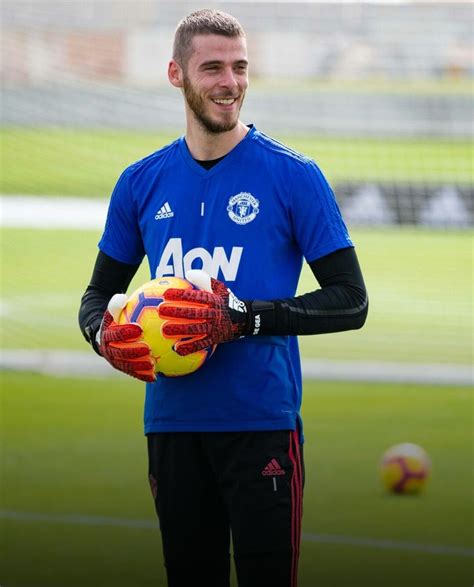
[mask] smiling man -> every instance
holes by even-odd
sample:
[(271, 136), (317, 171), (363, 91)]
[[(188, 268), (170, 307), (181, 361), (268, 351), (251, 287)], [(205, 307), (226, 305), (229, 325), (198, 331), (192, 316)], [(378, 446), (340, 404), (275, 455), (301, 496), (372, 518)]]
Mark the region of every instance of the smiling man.
[[(195, 50), (187, 60), (183, 60), (182, 40), (177, 39), (174, 52), (175, 56), (169, 65), (169, 79), (174, 86), (183, 88), (187, 118), (200, 123), (200, 127), (211, 133), (221, 133), (233, 130), (238, 124), (241, 138), (249, 131), (239, 120), (240, 111), (248, 84), (246, 49), (245, 37), (230, 38), (206, 35), (197, 35), (191, 42)], [(187, 128), (190, 132), (195, 125), (190, 124)]]
[[(169, 82), (184, 93), (186, 135), (124, 170), (113, 192), (92, 278), (82, 299), (78, 322), (86, 339), (114, 367), (147, 382), (145, 406), (145, 433), (147, 437), (150, 484), (159, 520), (168, 581), (170, 587), (209, 586), (229, 586), (231, 534), (239, 587), (295, 587), (297, 583), (304, 477), (301, 409), (302, 381), (297, 335), (321, 334), (359, 328), (364, 324), (368, 306), (366, 290), (354, 248), (329, 185), (315, 163), (239, 120), (248, 84), (248, 67), (245, 32), (235, 18), (218, 10), (201, 10), (184, 17), (176, 30), (173, 55), (168, 68)], [(115, 292), (124, 292), (146, 254), (152, 277), (185, 276), (197, 287), (189, 290), (168, 289), (157, 311), (165, 321), (161, 333), (177, 339), (174, 350), (182, 356), (217, 344), (214, 355), (201, 369), (184, 377), (156, 378), (151, 350), (140, 339), (139, 325), (117, 325), (109, 302)], [(315, 290), (295, 297), (303, 259), (310, 265), (315, 277)]]
[[(223, 156), (246, 136), (250, 129), (238, 119), (248, 85), (248, 66), (245, 34), (237, 21), (229, 21), (220, 13), (214, 13), (209, 17), (209, 25), (217, 30), (221, 30), (220, 34), (199, 33), (199, 28), (187, 27), (186, 18), (176, 32), (173, 55), (168, 70), (168, 76), (171, 84), (182, 89), (185, 98), (186, 120), (186, 139), (188, 148), (195, 159), (210, 159)], [(190, 16), (187, 21), (191, 23), (194, 17)], [(220, 141), (215, 141), (217, 134)]]

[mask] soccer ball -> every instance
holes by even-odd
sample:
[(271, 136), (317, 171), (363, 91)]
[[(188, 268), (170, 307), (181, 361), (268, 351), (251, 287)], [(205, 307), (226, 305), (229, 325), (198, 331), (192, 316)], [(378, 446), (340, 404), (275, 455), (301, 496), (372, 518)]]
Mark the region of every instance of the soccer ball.
[(431, 467), (430, 459), (424, 449), (415, 444), (408, 443), (404, 443), (393, 446), (387, 450), (383, 456), (380, 466), (380, 477), (385, 488), (389, 491), (399, 494), (417, 494), (423, 489), (427, 481)]
[[(131, 294), (118, 319), (118, 324), (137, 323), (143, 328), (142, 340), (148, 343), (151, 349), (151, 353), (156, 362), (155, 371), (157, 375), (172, 377), (187, 375), (199, 369), (211, 356), (215, 347), (201, 350), (186, 356), (180, 356), (173, 350), (173, 346), (177, 339), (163, 336), (161, 328), (166, 320), (159, 317), (157, 308), (163, 300), (163, 292), (169, 288), (186, 289), (193, 289), (193, 285), (184, 279), (175, 277), (168, 277), (150, 280)], [(172, 319), (174, 321), (184, 323), (187, 319)]]

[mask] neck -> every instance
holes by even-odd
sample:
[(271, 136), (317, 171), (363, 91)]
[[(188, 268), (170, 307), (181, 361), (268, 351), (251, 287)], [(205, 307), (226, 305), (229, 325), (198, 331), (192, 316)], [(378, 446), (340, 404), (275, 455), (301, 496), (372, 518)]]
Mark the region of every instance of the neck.
[(250, 129), (240, 121), (233, 130), (220, 133), (211, 133), (198, 124), (187, 124), (186, 133), (185, 137), (188, 148), (193, 158), (201, 161), (216, 159), (224, 156), (228, 153), (245, 137)]

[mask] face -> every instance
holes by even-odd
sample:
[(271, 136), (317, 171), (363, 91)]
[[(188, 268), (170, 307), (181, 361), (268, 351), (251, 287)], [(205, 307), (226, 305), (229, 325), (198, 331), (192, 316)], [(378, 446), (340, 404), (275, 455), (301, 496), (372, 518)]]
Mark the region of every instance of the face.
[(191, 113), (201, 126), (209, 132), (215, 134), (230, 131), (237, 125), (240, 111), (248, 84), (248, 65), (245, 39), (241, 37), (231, 38), (218, 35), (200, 35), (193, 38), (193, 50), (187, 63), (182, 72), (182, 86), (186, 102)]

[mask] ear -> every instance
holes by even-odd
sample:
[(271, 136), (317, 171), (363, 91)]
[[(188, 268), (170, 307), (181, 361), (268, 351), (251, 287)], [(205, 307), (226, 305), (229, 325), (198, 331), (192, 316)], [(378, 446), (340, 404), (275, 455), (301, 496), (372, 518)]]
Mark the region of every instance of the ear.
[(176, 87), (180, 88), (183, 84), (183, 71), (180, 65), (173, 58), (168, 65), (168, 78), (171, 84)]

